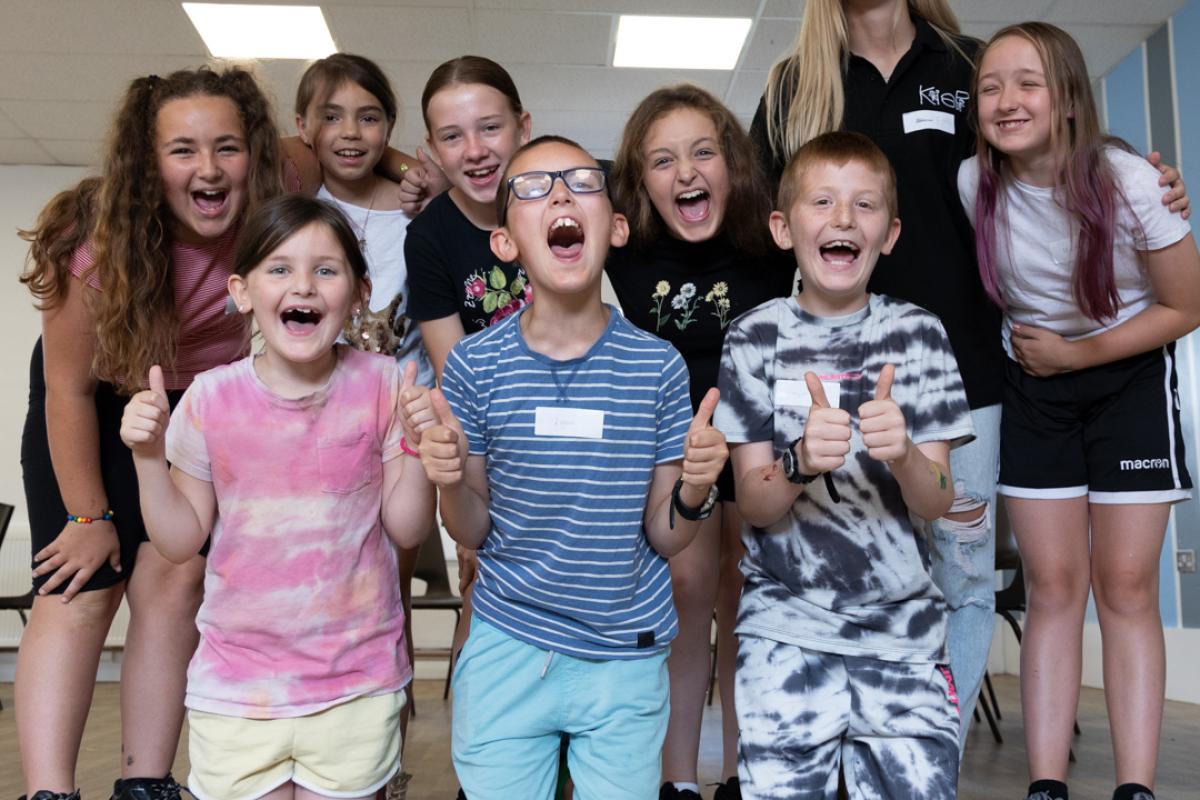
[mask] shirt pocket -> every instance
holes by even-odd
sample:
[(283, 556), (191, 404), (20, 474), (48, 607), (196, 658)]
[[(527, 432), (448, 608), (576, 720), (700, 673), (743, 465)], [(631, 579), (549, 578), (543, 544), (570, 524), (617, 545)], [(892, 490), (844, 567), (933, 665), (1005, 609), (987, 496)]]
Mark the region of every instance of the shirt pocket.
[(348, 494), (358, 491), (370, 483), (382, 469), (381, 455), (372, 436), (366, 430), (353, 433), (319, 438), (317, 447), (319, 471), (322, 491), (341, 494)]

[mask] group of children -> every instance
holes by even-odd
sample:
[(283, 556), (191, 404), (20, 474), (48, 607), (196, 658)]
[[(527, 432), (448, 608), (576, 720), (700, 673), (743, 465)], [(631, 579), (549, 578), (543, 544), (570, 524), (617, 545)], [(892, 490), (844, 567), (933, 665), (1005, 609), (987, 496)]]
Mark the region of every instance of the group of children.
[[(775, 299), (732, 306), (726, 243), (752, 241), (733, 187), (763, 187), (731, 169), (759, 170), (748, 138), (708, 95), (684, 88), (654, 94), (614, 170), (615, 210), (606, 169), (574, 141), (551, 135), (529, 140), (530, 118), (503, 68), (475, 56), (438, 67), (421, 99), (435, 169), (386, 150), (397, 103), (376, 65), (342, 54), (315, 64), (302, 82), (296, 110), (300, 135), (320, 166), (319, 198), (263, 190), (283, 173), (271, 122), (203, 69), (198, 89), (181, 74), (135, 82), (130, 103), (154, 114), (143, 126), (147, 218), (158, 238), (124, 230), (112, 216), (132, 137), (115, 145), (100, 181), (59, 197), (38, 222), (29, 283), (45, 307), (45, 416), (38, 424), (57, 492), (34, 556), (40, 594), (18, 667), (18, 715), (30, 800), (74, 799), (74, 763), (94, 658), (65, 675), (39, 675), (78, 618), (66, 609), (96, 595), (88, 625), (108, 627), (123, 578), (150, 556), (205, 577), (196, 650), (176, 640), (173, 658), (190, 657), (186, 686), (164, 687), (156, 702), (186, 701), (193, 792), (201, 800), (372, 797), (400, 777), (401, 723), (411, 671), (401, 564), (431, 531), (437, 497), (444, 527), (475, 562), (469, 633), (454, 666), (452, 756), (465, 797), (553, 797), (562, 743), (577, 799), (699, 797), (693, 774), (666, 775), (663, 748), (677, 714), (671, 648), (685, 615), (675, 558), (709, 534), (713, 561), (722, 532), (703, 533), (714, 513), (729, 515), (745, 549), (736, 630), (736, 771), (718, 797), (836, 798), (840, 775), (851, 797), (954, 798), (962, 727), (947, 638), (948, 602), (931, 574), (928, 528), (960, 507), (950, 451), (974, 438), (973, 416), (950, 339), (933, 312), (868, 290), (876, 265), (904, 234), (897, 178), (887, 156), (863, 134), (836, 131), (808, 138), (786, 159), (770, 217), (757, 222), (791, 258), (781, 271), (764, 250), (760, 291), (783, 284)], [(1090, 514), (1101, 624), (1145, 638), (1113, 608), (1153, 589), (1153, 574), (1107, 576), (1133, 547), (1139, 568), (1155, 565), (1169, 503), (1188, 497), (1171, 344), (1200, 324), (1200, 258), (1186, 225), (1159, 202), (1157, 171), (1102, 139), (1079, 48), (1052, 25), (1029, 23), (1001, 30), (977, 55), (978, 154), (961, 162), (957, 186), (975, 229), (984, 286), (1006, 313), (1001, 475), (1031, 579), (1025, 718), (1049, 717), (1030, 796), (1067, 798), (1054, 748), (1072, 717), (1069, 666), (1053, 668), (1046, 641), (1080, 626), (1089, 578), (1067, 580), (1066, 613), (1040, 594), (1086, 547)], [(600, 298), (604, 269), (677, 256), (632, 256), (626, 242), (658, 235), (705, 246), (708, 288), (656, 280), (642, 329)], [(1162, 674), (1114, 656), (1136, 691), (1117, 704), (1133, 732), (1114, 724), (1120, 800), (1151, 796), (1157, 721), (1134, 703), (1162, 706)], [(131, 750), (115, 798), (179, 796), (160, 744), (148, 768)], [(655, 335), (669, 321), (675, 342), (701, 313), (715, 317), (713, 343), (686, 353)], [(50, 720), (60, 743), (38, 752), (54, 687), (69, 688)], [(716, 589), (685, 612), (702, 613), (705, 652)], [(262, 347), (228, 364), (244, 350), (251, 315)], [(697, 387), (696, 363), (708, 358), (713, 376)], [(425, 206), (405, 234), (404, 204)], [(1119, 461), (1155, 464), (1128, 476)], [(138, 337), (112, 329), (127, 314)], [(1072, 536), (1071, 552), (1045, 541)], [(399, 162), (395, 183), (377, 172)], [(801, 289), (785, 297), (795, 266)]]

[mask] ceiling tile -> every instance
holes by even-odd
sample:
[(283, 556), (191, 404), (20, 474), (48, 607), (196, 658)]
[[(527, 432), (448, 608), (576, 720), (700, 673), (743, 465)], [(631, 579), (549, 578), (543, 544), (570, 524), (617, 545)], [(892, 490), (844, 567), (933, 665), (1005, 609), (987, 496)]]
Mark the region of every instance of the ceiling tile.
[(137, 77), (153, 73), (165, 75), (176, 69), (194, 68), (206, 62), (203, 56), (177, 56), (146, 54), (19, 53), (8, 51), (0, 53), (0, 74), (5, 78), (0, 84), (0, 99), (61, 100), (91, 100), (115, 104), (130, 81)]
[(0, 163), (9, 164), (53, 165), (58, 163), (55, 159), (38, 145), (33, 139), (0, 139)]
[(502, 64), (529, 63), (603, 65), (609, 63), (610, 39), (615, 27), (614, 16), (607, 14), (573, 14), (480, 9), (475, 12), (477, 36), (480, 49)]
[(88, 101), (55, 101), (5, 100), (0, 102), (0, 110), (21, 129), (34, 138), (65, 138), (69, 136), (84, 139), (104, 139), (114, 111), (113, 104)]
[(1137, 25), (1145, 25), (1154, 20), (1166, 19), (1184, 5), (1185, 0), (1138, 0), (1134, 2), (1103, 3), (1092, 0), (1058, 0), (1044, 19), (1057, 24), (1070, 23), (1081, 23), (1091, 25), (1114, 24)]
[(1155, 31), (1159, 26), (1155, 25), (1106, 26), (1102, 25), (1072, 25), (1072, 34), (1078, 43), (1083, 53), (1091, 76), (1099, 77), (1107, 73)]
[(767, 0), (764, 5), (762, 13), (762, 18), (783, 18), (797, 20), (802, 17), (805, 4), (804, 0)]
[(3, 0), (0, 4), (0, 18), (8, 22), (0, 28), (0, 52), (85, 53), (147, 53), (207, 57), (207, 50), (179, 3), (145, 0), (108, 0), (102, 3), (91, 0)]
[(0, 110), (0, 139), (16, 139), (28, 137), (28, 132), (23, 130), (5, 115)]
[(757, 108), (761, 96), (765, 90), (768, 72), (764, 70), (743, 70), (738, 72), (732, 83), (726, 98), (726, 104), (736, 114), (747, 114), (752, 116)]
[(628, 113), (649, 92), (662, 85), (687, 81), (701, 86), (722, 97), (730, 78), (729, 71), (627, 69), (569, 66), (548, 70), (530, 65), (516, 65), (511, 71), (526, 106), (531, 109), (586, 110), (607, 109)]
[[(951, 0), (951, 7), (961, 23), (985, 21), (984, 22), (1000, 21), (1007, 24), (1016, 21), (1042, 19), (1056, 0), (1005, 0), (1001, 3), (994, 0)], [(1115, 0), (1120, 3), (1127, 0)]]
[(401, 57), (405, 59), (439, 61), (473, 50), (467, 10), (459, 8), (419, 8), (387, 9), (375, 7), (346, 5), (326, 8), (325, 14), (336, 43), (341, 50), (382, 59)]
[(772, 64), (791, 50), (799, 30), (798, 24), (790, 20), (769, 20), (763, 19), (754, 27), (750, 42), (743, 55), (741, 67), (752, 69), (768, 69)]
[(38, 144), (60, 164), (94, 166), (100, 164), (104, 143), (100, 140), (88, 141), (40, 139)]
[(758, 0), (475, 0), (475, 8), (503, 8), (507, 9), (594, 12), (621, 14), (706, 16), (732, 16), (753, 17), (758, 7)]

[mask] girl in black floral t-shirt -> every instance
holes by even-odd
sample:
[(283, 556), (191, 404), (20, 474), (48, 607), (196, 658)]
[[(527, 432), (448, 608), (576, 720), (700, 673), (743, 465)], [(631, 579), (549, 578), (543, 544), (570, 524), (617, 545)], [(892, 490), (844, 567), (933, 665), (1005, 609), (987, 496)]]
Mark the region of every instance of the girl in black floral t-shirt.
[[(767, 224), (771, 203), (751, 143), (731, 112), (708, 92), (688, 84), (656, 90), (642, 101), (626, 124), (610, 183), (617, 208), (629, 218), (630, 245), (611, 251), (606, 270), (625, 315), (638, 326), (673, 343), (689, 366), (693, 407), (716, 384), (725, 330), (735, 318), (767, 300), (791, 294), (795, 260), (772, 245)], [(742, 552), (739, 535), (742, 522), (734, 504), (732, 475), (727, 469), (718, 482), (723, 501), (692, 544), (669, 562), (680, 628), (670, 655), (671, 713), (664, 749), (662, 798), (698, 797), (697, 764), (701, 716), (708, 673), (710, 624), (716, 609), (724, 741), (723, 776), (735, 776), (737, 731), (733, 703), (733, 676), (736, 645), (732, 632), (742, 580), (737, 564)], [(717, 800), (740, 798), (735, 777), (718, 788)]]

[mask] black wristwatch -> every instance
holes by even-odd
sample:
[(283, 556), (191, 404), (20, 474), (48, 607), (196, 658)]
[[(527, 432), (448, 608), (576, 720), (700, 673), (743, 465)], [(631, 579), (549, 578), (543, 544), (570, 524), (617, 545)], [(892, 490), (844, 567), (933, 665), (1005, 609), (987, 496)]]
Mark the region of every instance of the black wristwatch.
[(672, 491), (671, 504), (669, 511), (669, 528), (674, 529), (674, 520), (676, 511), (684, 520), (695, 521), (702, 521), (710, 517), (719, 498), (719, 490), (715, 484), (711, 485), (707, 496), (698, 508), (689, 507), (682, 502), (680, 495), (681, 488), (684, 484), (682, 476), (676, 482)]
[(781, 456), (782, 467), (785, 478), (791, 483), (799, 485), (805, 485), (817, 479), (821, 473), (806, 475), (800, 472), (799, 460), (795, 451), (796, 446), (802, 441), (804, 437), (799, 437), (791, 443)]

